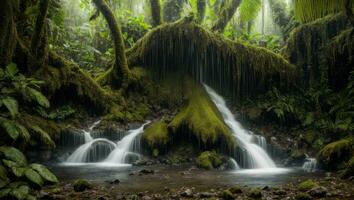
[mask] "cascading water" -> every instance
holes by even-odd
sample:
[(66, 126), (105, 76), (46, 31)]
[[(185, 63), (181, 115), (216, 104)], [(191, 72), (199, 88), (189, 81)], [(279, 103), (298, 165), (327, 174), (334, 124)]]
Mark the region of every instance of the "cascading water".
[(237, 170), (241, 169), (239, 165), (238, 164), (235, 159), (231, 158), (230, 157), (230, 161), (232, 165), (232, 169)]
[(132, 155), (139, 158), (141, 156), (137, 153), (132, 152), (132, 148), (137, 145), (134, 144), (136, 138), (139, 134), (143, 132), (143, 128), (147, 123), (143, 124), (140, 128), (133, 130), (128, 131), (128, 134), (116, 143), (104, 138), (100, 138), (92, 139), (92, 132), (93, 128), (99, 124), (99, 121), (93, 124), (87, 131), (85, 130), (83, 131), (85, 140), (86, 143), (77, 148), (67, 159), (66, 164), (80, 164), (93, 162), (97, 162), (102, 165), (109, 164), (124, 164), (128, 155)]
[(317, 160), (314, 158), (307, 157), (302, 167), (305, 171), (309, 172), (313, 172), (316, 171), (317, 167)]
[(276, 166), (272, 159), (268, 155), (263, 148), (252, 142), (253, 142), (254, 135), (251, 134), (246, 130), (242, 128), (241, 124), (236, 121), (232, 113), (226, 105), (225, 100), (212, 89), (206, 85), (204, 85), (208, 94), (211, 98), (222, 115), (226, 124), (228, 125), (236, 139), (236, 140), (239, 145), (243, 150), (244, 155), (242, 156), (247, 159), (245, 159), (243, 165), (249, 168), (276, 168)]

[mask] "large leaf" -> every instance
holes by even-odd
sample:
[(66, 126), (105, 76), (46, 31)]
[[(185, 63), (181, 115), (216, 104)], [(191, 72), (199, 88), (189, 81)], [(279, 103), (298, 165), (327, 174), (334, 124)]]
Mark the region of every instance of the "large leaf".
[(12, 169), (10, 168), (14, 167), (19, 167), (19, 164), (13, 161), (5, 159), (2, 159), (3, 164), (8, 168)]
[(55, 144), (52, 140), (50, 136), (49, 136), (47, 132), (46, 132), (38, 126), (34, 125), (35, 126), (30, 126), (30, 127), (33, 131), (38, 137), (41, 141), (42, 143), (52, 148), (55, 148)]
[(28, 131), (25, 127), (18, 123), (16, 123), (16, 125), (18, 129), (21, 134), (22, 139), (26, 142), (27, 142), (29, 141), (31, 136), (30, 135)]
[(27, 168), (23, 167), (11, 167), (11, 170), (13, 174), (17, 177), (22, 177), (24, 174)]
[(9, 182), (9, 180), (7, 176), (7, 171), (1, 164), (0, 167), (0, 188), (2, 188), (8, 184)]
[(10, 113), (13, 118), (18, 114), (18, 104), (17, 100), (11, 97), (7, 97), (3, 99), (2, 98), (2, 102), (6, 107), (9, 111)]
[(14, 197), (19, 200), (21, 200), (26, 199), (30, 191), (30, 188), (28, 186), (24, 185), (23, 185), (19, 187), (14, 189), (10, 192), (10, 196)]
[(6, 67), (6, 72), (9, 76), (13, 77), (14, 76), (18, 73), (18, 69), (16, 65), (17, 64), (12, 63), (7, 66)]
[(43, 180), (41, 176), (35, 171), (34, 170), (29, 168), (29, 170), (28, 168), (25, 172), (25, 175), (29, 181), (30, 180), (33, 184), (34, 183), (39, 186), (42, 186), (43, 184)]
[(47, 98), (40, 92), (35, 89), (31, 88), (27, 88), (28, 93), (30, 98), (32, 99), (30, 100), (35, 100), (38, 104), (46, 108), (47, 108), (51, 105), (50, 104)]
[(19, 164), (21, 166), (25, 166), (27, 165), (27, 161), (25, 156), (24, 156), (22, 152), (17, 149), (13, 147), (3, 146), (0, 147), (0, 152), (2, 152), (4, 154), (5, 158), (15, 162)]
[(58, 181), (57, 177), (52, 173), (44, 166), (40, 164), (31, 164), (31, 168), (37, 171), (42, 177), (44, 179), (47, 181), (55, 183), (59, 182)]
[(3, 119), (5, 118), (0, 118), (0, 126), (5, 130), (9, 137), (13, 139), (13, 140), (17, 140), (18, 136), (19, 138), (20, 133), (17, 127), (15, 122), (11, 120)]

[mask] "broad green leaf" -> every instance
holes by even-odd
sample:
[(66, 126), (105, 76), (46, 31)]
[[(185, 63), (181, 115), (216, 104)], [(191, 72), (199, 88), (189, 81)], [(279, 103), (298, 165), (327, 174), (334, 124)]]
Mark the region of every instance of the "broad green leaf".
[(17, 140), (18, 136), (19, 138), (20, 133), (14, 121), (9, 120), (5, 119), (0, 119), (0, 126), (4, 128), (7, 133), (9, 137), (13, 139), (13, 140)]
[(30, 188), (28, 186), (24, 185), (23, 185), (19, 187), (14, 189), (10, 192), (10, 196), (14, 197), (19, 200), (21, 200), (26, 199), (26, 198), (28, 195), (30, 191)]
[(13, 77), (14, 76), (18, 73), (18, 69), (16, 64), (12, 63), (10, 64), (6, 67), (6, 72), (9, 76)]
[(9, 181), (9, 179), (4, 180), (6, 179), (0, 179), (0, 188), (2, 188), (8, 185)]
[(7, 176), (7, 171), (4, 166), (0, 165), (0, 179), (4, 180), (9, 178)]
[(28, 183), (23, 181), (14, 181), (16, 182), (11, 182), (8, 187), (12, 189), (18, 188), (19, 187), (23, 185), (28, 185)]
[(33, 131), (38, 137), (41, 141), (42, 143), (52, 148), (55, 148), (55, 144), (52, 140), (50, 136), (49, 136), (47, 132), (46, 132), (38, 126), (34, 125), (35, 126), (30, 126), (30, 127)]
[(35, 100), (38, 104), (46, 108), (49, 108), (50, 104), (47, 98), (40, 92), (35, 89), (31, 88), (27, 88), (28, 93), (31, 99), (31, 100)]
[(0, 152), (2, 152), (4, 154), (5, 158), (15, 162), (19, 164), (21, 166), (25, 166), (27, 165), (27, 161), (25, 156), (24, 156), (22, 152), (15, 148), (13, 147), (3, 146), (1, 147), (0, 148)]
[(13, 119), (18, 113), (18, 104), (17, 100), (11, 97), (7, 97), (3, 99), (2, 98), (2, 102), (6, 107), (10, 113)]
[(38, 172), (42, 177), (44, 179), (47, 181), (55, 183), (59, 182), (58, 181), (57, 177), (44, 166), (40, 164), (31, 164), (31, 168)]
[(25, 127), (18, 123), (16, 123), (17, 127), (21, 134), (21, 136), (25, 142), (28, 142), (29, 141), (31, 137), (28, 131)]
[(32, 169), (27, 169), (25, 172), (25, 177), (26, 175), (27, 179), (39, 186), (42, 186), (43, 184), (43, 180), (41, 176), (35, 171)]
[(2, 161), (5, 166), (9, 168), (15, 167), (19, 167), (19, 164), (13, 161), (5, 159), (2, 160)]
[(9, 192), (10, 194), (11, 189), (7, 188), (3, 188), (5, 189), (0, 189), (0, 199), (4, 199), (4, 197), (8, 196)]
[(26, 168), (24, 167), (11, 167), (11, 170), (13, 174), (17, 177), (22, 177), (23, 176), (25, 171), (26, 171)]

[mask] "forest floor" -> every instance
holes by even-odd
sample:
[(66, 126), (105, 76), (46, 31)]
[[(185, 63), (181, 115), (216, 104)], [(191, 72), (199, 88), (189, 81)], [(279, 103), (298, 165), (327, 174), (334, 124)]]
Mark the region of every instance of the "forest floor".
[[(128, 177), (121, 179), (113, 179), (109, 181), (101, 182), (89, 182), (85, 180), (63, 180), (59, 185), (55, 185), (44, 188), (36, 194), (39, 199), (122, 199), (141, 199), (145, 200), (160, 199), (162, 200), (167, 199), (294, 199), (298, 200), (315, 199), (354, 199), (354, 179), (344, 180), (340, 179), (336, 174), (320, 172), (322, 175), (305, 176), (287, 175), (296, 177), (286, 182), (279, 184), (260, 184), (256, 185), (248, 184), (240, 179), (236, 185), (225, 178), (225, 172), (219, 171), (211, 171), (197, 169), (192, 167), (188, 170), (181, 171), (176, 170), (172, 173), (167, 170), (153, 170), (157, 168), (157, 165), (145, 168), (135, 168), (129, 173)], [(95, 176), (101, 176), (99, 172)], [(87, 179), (91, 181), (92, 177)], [(209, 183), (214, 180), (213, 184)], [(218, 180), (226, 180), (223, 182)], [(134, 187), (139, 185), (139, 188)], [(273, 178), (278, 176), (276, 174)]]

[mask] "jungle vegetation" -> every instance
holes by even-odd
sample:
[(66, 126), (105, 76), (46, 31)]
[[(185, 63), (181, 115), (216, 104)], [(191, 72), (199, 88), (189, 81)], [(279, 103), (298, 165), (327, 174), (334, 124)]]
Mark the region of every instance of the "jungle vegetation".
[(144, 132), (143, 138), (148, 148), (148, 154), (156, 156), (166, 153), (179, 141), (186, 140), (185, 133), (189, 135), (202, 159), (206, 157), (205, 151), (228, 153), (235, 147), (228, 128), (200, 83), (206, 83), (228, 97), (229, 103), (249, 123), (259, 126), (266, 124), (291, 130), (294, 138), (304, 141), (304, 146), (291, 150), (290, 155), (306, 150), (315, 153), (324, 168), (331, 170), (343, 170), (343, 178), (353, 176), (354, 142), (353, 136), (354, 126), (354, 2), (350, 0), (267, 0), (271, 10), (272, 25), (277, 31), (269, 32), (264, 14), (258, 15), (265, 5), (263, 0), (74, 0), (1, 0), (0, 8), (0, 198), (35, 199), (32, 192), (44, 185), (58, 182), (57, 178), (43, 165), (29, 162), (25, 156), (26, 149), (55, 149), (55, 141), (66, 128), (76, 126), (89, 118), (102, 118), (101, 127), (115, 123), (125, 125), (132, 122), (144, 122), (148, 117), (155, 120)]

